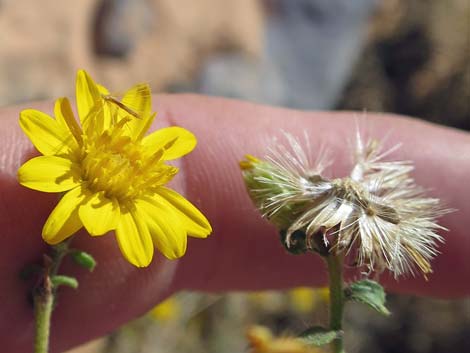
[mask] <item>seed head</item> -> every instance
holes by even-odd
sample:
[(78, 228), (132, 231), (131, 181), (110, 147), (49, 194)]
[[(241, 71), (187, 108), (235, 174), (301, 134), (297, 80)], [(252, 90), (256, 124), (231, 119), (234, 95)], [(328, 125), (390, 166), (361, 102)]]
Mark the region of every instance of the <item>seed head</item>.
[(438, 199), (425, 196), (422, 188), (416, 185), (410, 174), (413, 169), (412, 163), (407, 161), (384, 161), (387, 156), (400, 146), (384, 151), (381, 143), (377, 140), (364, 141), (357, 133), (354, 155), (354, 163), (350, 175), (342, 178), (330, 179), (324, 175), (328, 154), (323, 150), (312, 164), (298, 141), (292, 135), (286, 134), (287, 146), (276, 144), (264, 161), (251, 156), (241, 163), (246, 186), (252, 199), (264, 217), (268, 218), (285, 234), (283, 240), (287, 248), (295, 247), (297, 235), (301, 232), (307, 237), (305, 243), (308, 250), (331, 253), (344, 254), (358, 267), (366, 267), (368, 271), (380, 272), (388, 268), (396, 277), (406, 273), (414, 274), (417, 268), (424, 274), (432, 272), (430, 264), (431, 259), (438, 254), (437, 244), (444, 240), (436, 231), (446, 229), (436, 223), (436, 219), (449, 211), (443, 208)]

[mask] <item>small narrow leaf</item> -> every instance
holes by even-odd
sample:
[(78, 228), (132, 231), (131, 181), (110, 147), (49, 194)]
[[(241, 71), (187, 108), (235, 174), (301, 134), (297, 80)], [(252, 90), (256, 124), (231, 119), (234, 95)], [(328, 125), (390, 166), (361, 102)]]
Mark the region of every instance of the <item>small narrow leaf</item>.
[(390, 314), (389, 310), (385, 306), (385, 293), (383, 287), (378, 283), (368, 279), (363, 280), (352, 283), (349, 287), (345, 289), (345, 298), (349, 300), (359, 302), (367, 305), (384, 315), (388, 315)]
[(342, 335), (342, 331), (336, 331), (328, 329), (323, 327), (317, 326), (313, 326), (308, 329), (299, 335), (299, 339), (305, 343), (311, 345), (318, 346), (322, 346), (330, 343), (334, 340), (340, 338)]
[(78, 281), (73, 277), (62, 275), (58, 275), (51, 277), (51, 281), (54, 287), (65, 286), (66, 286), (70, 287), (74, 289), (78, 288)]
[(73, 261), (82, 267), (89, 270), (90, 272), (93, 271), (96, 265), (96, 261), (91, 254), (79, 250), (75, 250), (71, 252), (71, 254)]

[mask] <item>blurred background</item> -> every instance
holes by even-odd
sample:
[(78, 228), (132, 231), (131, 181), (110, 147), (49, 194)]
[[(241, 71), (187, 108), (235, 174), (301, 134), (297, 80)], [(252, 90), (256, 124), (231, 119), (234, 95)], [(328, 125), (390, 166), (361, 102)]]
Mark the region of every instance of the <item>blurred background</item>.
[[(136, 82), (145, 81), (150, 83), (154, 92), (193, 92), (237, 98), (267, 104), (303, 109), (347, 109), (392, 112), (409, 115), (463, 129), (470, 130), (470, 0), (235, 0), (62, 0), (0, 0), (0, 106), (73, 94), (76, 69), (85, 68), (98, 81), (121, 92)], [(75, 350), (74, 353), (107, 353), (242, 352), (247, 350), (243, 335), (249, 323), (264, 323), (277, 332), (299, 332), (308, 325), (326, 319), (324, 289), (311, 290), (301, 288), (286, 292), (231, 293), (215, 297), (184, 293), (166, 302), (151, 313), (101, 339)], [(357, 305), (349, 307), (346, 315), (348, 352), (392, 353), (397, 352), (470, 352), (470, 300), (448, 301), (389, 295), (389, 306), (394, 315), (385, 319)]]

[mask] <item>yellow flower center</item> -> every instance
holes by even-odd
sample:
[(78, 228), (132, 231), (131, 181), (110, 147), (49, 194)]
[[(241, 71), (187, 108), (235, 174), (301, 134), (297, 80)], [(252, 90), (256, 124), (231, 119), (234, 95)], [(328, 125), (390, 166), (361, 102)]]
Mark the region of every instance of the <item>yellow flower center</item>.
[(118, 128), (106, 131), (97, 138), (89, 139), (84, 136), (82, 160), (83, 179), (88, 183), (87, 187), (93, 192), (104, 191), (106, 196), (110, 198), (115, 198), (121, 201), (132, 198), (168, 182), (177, 173), (178, 169), (172, 166), (166, 165), (162, 159), (163, 150), (152, 154), (138, 141), (134, 141), (128, 136), (122, 134), (123, 130)]

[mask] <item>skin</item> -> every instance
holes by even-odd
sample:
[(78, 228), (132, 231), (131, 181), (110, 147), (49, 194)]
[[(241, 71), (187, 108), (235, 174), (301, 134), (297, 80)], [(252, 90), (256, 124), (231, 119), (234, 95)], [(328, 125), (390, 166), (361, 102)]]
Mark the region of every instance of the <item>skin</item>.
[[(191, 95), (159, 95), (154, 98), (154, 109), (159, 113), (153, 129), (169, 125), (183, 126), (193, 132), (199, 140), (195, 151), (180, 161), (181, 170), (172, 185), (205, 213), (213, 226), (213, 234), (206, 240), (190, 239), (187, 254), (180, 261), (166, 261), (156, 252), (152, 265), (144, 269), (134, 268), (124, 260), (120, 253), (113, 235), (92, 238), (81, 232), (75, 237), (73, 245), (92, 253), (99, 263), (92, 274), (66, 261), (61, 272), (77, 276), (80, 284), (78, 291), (63, 287), (60, 292), (60, 304), (54, 312), (52, 331), (52, 352), (58, 352), (106, 333), (129, 320), (145, 312), (165, 297), (181, 289), (195, 289), (207, 291), (246, 290), (288, 287), (302, 285), (318, 286), (326, 283), (324, 266), (316, 255), (293, 256), (286, 253), (279, 242), (276, 230), (260, 217), (247, 196), (237, 163), (247, 153), (263, 158), (274, 136), (280, 136), (282, 129), (300, 137), (304, 131), (308, 134), (314, 156), (319, 145), (328, 146), (335, 161), (330, 170), (330, 177), (345, 176), (351, 163), (348, 141), (353, 141), (356, 124), (371, 137), (383, 138), (387, 135), (386, 146), (402, 142), (402, 147), (392, 155), (393, 159), (414, 160), (416, 169), (413, 174), (418, 184), (430, 189), (429, 194), (442, 199), (447, 206), (459, 210), (442, 217), (440, 223), (451, 231), (443, 234), (446, 242), (438, 249), (443, 253), (432, 262), (433, 270), (427, 281), (421, 276), (395, 280), (384, 274), (381, 280), (390, 290), (444, 298), (462, 297), (470, 294), (470, 266), (466, 260), (470, 250), (470, 238), (467, 233), (470, 211), (468, 180), (470, 173), (470, 135), (464, 132), (427, 123), (414, 119), (384, 114), (336, 112), (304, 112), (263, 106), (231, 100)], [(53, 102), (43, 102), (17, 107), (0, 109), (0, 224), (2, 244), (0, 248), (0, 339), (3, 351), (16, 353), (31, 352), (33, 329), (32, 311), (25, 296), (31, 284), (18, 280), (18, 273), (24, 265), (38, 260), (46, 248), (39, 234), (43, 224), (57, 201), (57, 195), (38, 192), (21, 187), (16, 180), (16, 172), (19, 166), (37, 153), (18, 126), (18, 113), (25, 108), (33, 108), (52, 113)]]

